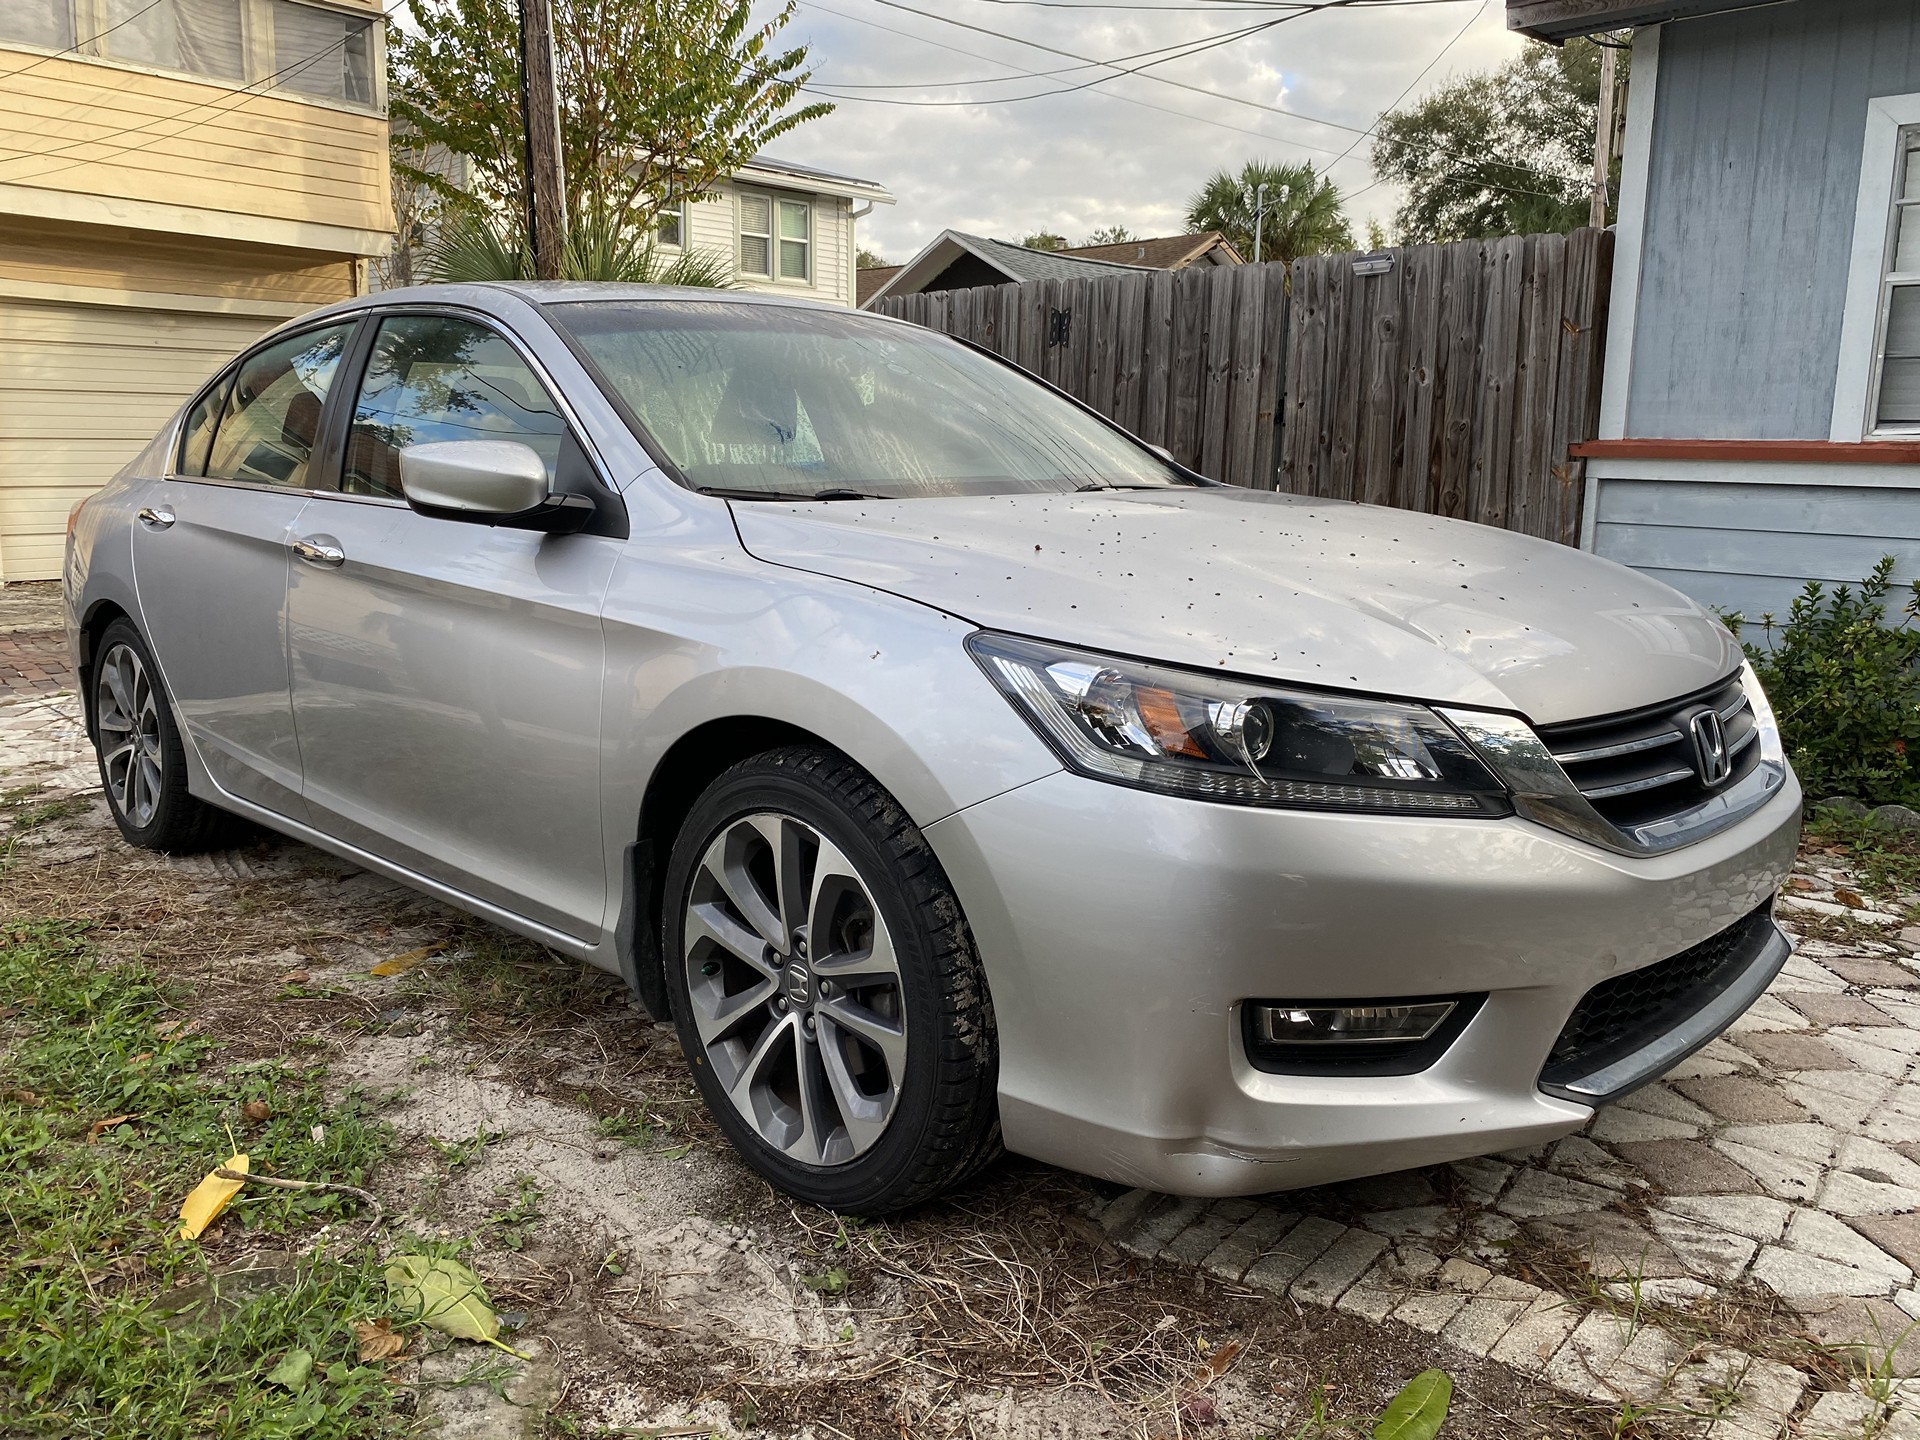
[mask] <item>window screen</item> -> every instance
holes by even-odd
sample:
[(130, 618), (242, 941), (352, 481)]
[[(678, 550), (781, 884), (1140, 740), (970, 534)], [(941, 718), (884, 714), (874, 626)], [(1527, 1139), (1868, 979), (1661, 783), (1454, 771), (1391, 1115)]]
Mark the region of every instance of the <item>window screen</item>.
[(684, 202), (677, 202), (661, 209), (656, 218), (656, 232), (658, 243), (669, 248), (683, 248), (686, 242), (686, 215)]
[(0, 5), (0, 42), (8, 41), (55, 49), (68, 49), (75, 41), (72, 0), (5, 0)]
[(223, 408), (206, 472), (208, 477), (307, 489), (311, 456), (316, 444), (326, 397), (353, 323), (307, 331), (257, 351), (241, 363)]
[(244, 78), (245, 56), (242, 34), (242, 0), (122, 0), (107, 0), (101, 8), (106, 22), (98, 41), (100, 52), (111, 58), (223, 80), (237, 81)]
[(543, 460), (551, 484), (567, 428), (547, 390), (512, 346), (494, 332), (473, 323), (442, 316), (400, 316), (382, 322), (355, 408), (342, 487), (345, 492), (403, 499), (399, 453), (412, 444), (462, 440), (511, 440), (530, 445)]
[(373, 103), (371, 21), (284, 0), (274, 0), (272, 7), (274, 69), (279, 87), (305, 94), (357, 104)]
[(771, 278), (772, 273), (772, 202), (767, 196), (742, 194), (739, 198), (740, 233), (739, 266), (741, 273)]
[(1880, 382), (1876, 420), (1878, 428), (1920, 427), (1920, 127), (1902, 132), (1891, 228), (1890, 254), (1883, 296), (1883, 321)]

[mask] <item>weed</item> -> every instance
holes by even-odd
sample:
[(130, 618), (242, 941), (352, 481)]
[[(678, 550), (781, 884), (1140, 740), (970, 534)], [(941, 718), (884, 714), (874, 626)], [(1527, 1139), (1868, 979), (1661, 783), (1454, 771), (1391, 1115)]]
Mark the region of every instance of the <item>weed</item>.
[[(213, 1294), (205, 1249), (177, 1238), (179, 1197), (237, 1142), (261, 1173), (359, 1183), (388, 1147), (387, 1133), (357, 1100), (328, 1104), (319, 1073), (275, 1062), (243, 1068), (221, 1067), (214, 1042), (167, 1027), (168, 992), (158, 977), (140, 966), (103, 967), (73, 926), (17, 923), (0, 932), (0, 1003), (21, 1005), (0, 1055), (0, 1094), (33, 1093), (37, 1103), (0, 1102), (0, 1300), (0, 1429), (102, 1440), (156, 1440), (310, 1433), (359, 1438), (392, 1434), (395, 1395), (382, 1369), (357, 1363), (351, 1321), (381, 1311), (386, 1288), (370, 1253), (312, 1258), (277, 1267), (273, 1284), (247, 1295)], [(273, 1194), (237, 1200), (219, 1224), (267, 1236), (296, 1232), (343, 1205), (341, 1196)], [(314, 1369), (294, 1388), (267, 1382), (268, 1374), (294, 1350), (314, 1356)], [(89, 1139), (93, 1120), (124, 1114), (135, 1117)], [(263, 1101), (268, 1119), (249, 1122), (247, 1101)]]
[(1873, 823), (1871, 819), (1825, 810), (1818, 812), (1808, 827), (1808, 842), (1823, 847), (1844, 861), (1866, 895), (1888, 899), (1920, 890), (1920, 831), (1899, 830)]
[[(495, 1232), (493, 1239), (504, 1248), (517, 1252), (524, 1248), (542, 1214), (539, 1207), (544, 1193), (536, 1184), (532, 1175), (522, 1174), (515, 1177), (516, 1190), (511, 1201), (490, 1215), (484, 1223), (484, 1228)], [(503, 1198), (504, 1192), (496, 1191), (496, 1198)]]
[(429, 1142), (436, 1151), (449, 1171), (455, 1172), (468, 1168), (480, 1158), (488, 1147), (504, 1138), (504, 1132), (483, 1130), (461, 1141), (446, 1142), (434, 1137), (428, 1137)]
[(70, 797), (46, 802), (15, 811), (11, 818), (15, 833), (26, 833), (63, 819), (71, 818), (87, 813), (91, 803), (84, 797)]

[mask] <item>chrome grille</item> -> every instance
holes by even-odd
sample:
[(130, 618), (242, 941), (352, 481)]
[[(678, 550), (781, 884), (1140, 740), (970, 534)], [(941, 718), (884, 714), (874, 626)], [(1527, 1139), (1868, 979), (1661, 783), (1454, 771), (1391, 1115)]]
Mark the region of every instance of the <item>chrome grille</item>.
[[(1737, 674), (1714, 686), (1660, 705), (1600, 718), (1539, 728), (1539, 734), (1574, 786), (1599, 814), (1619, 828), (1631, 828), (1691, 809), (1750, 774), (1760, 761), (1759, 728), (1748, 696)], [(1693, 717), (1708, 709), (1718, 714), (1732, 771), (1717, 786), (1704, 783), (1696, 767), (1695, 747), (1690, 727)]]

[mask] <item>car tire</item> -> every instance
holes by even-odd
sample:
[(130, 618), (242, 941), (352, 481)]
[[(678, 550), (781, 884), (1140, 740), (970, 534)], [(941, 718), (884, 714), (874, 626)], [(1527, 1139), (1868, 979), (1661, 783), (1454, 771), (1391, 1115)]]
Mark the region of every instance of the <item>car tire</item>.
[(129, 845), (175, 854), (195, 853), (230, 843), (240, 823), (235, 818), (189, 794), (184, 749), (162, 676), (142, 636), (130, 621), (119, 618), (102, 633), (88, 677), (92, 693), (89, 715), (102, 781), (114, 821)]
[(707, 1108), (747, 1163), (785, 1192), (840, 1212), (878, 1216), (914, 1207), (968, 1177), (999, 1154), (997, 1035), (982, 967), (955, 892), (921, 832), (873, 777), (845, 756), (821, 747), (797, 746), (761, 754), (726, 771), (696, 801), (676, 840), (667, 876), (662, 949), (676, 1028)]

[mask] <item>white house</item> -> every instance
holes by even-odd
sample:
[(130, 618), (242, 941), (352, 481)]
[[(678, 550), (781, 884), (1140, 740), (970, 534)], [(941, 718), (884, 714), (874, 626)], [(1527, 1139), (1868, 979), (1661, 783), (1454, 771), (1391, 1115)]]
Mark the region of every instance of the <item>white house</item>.
[(896, 203), (893, 195), (880, 184), (760, 155), (726, 181), (662, 214), (658, 232), (659, 245), (669, 250), (688, 247), (729, 257), (736, 285), (746, 288), (854, 306), (856, 294), (856, 223), (877, 205)]

